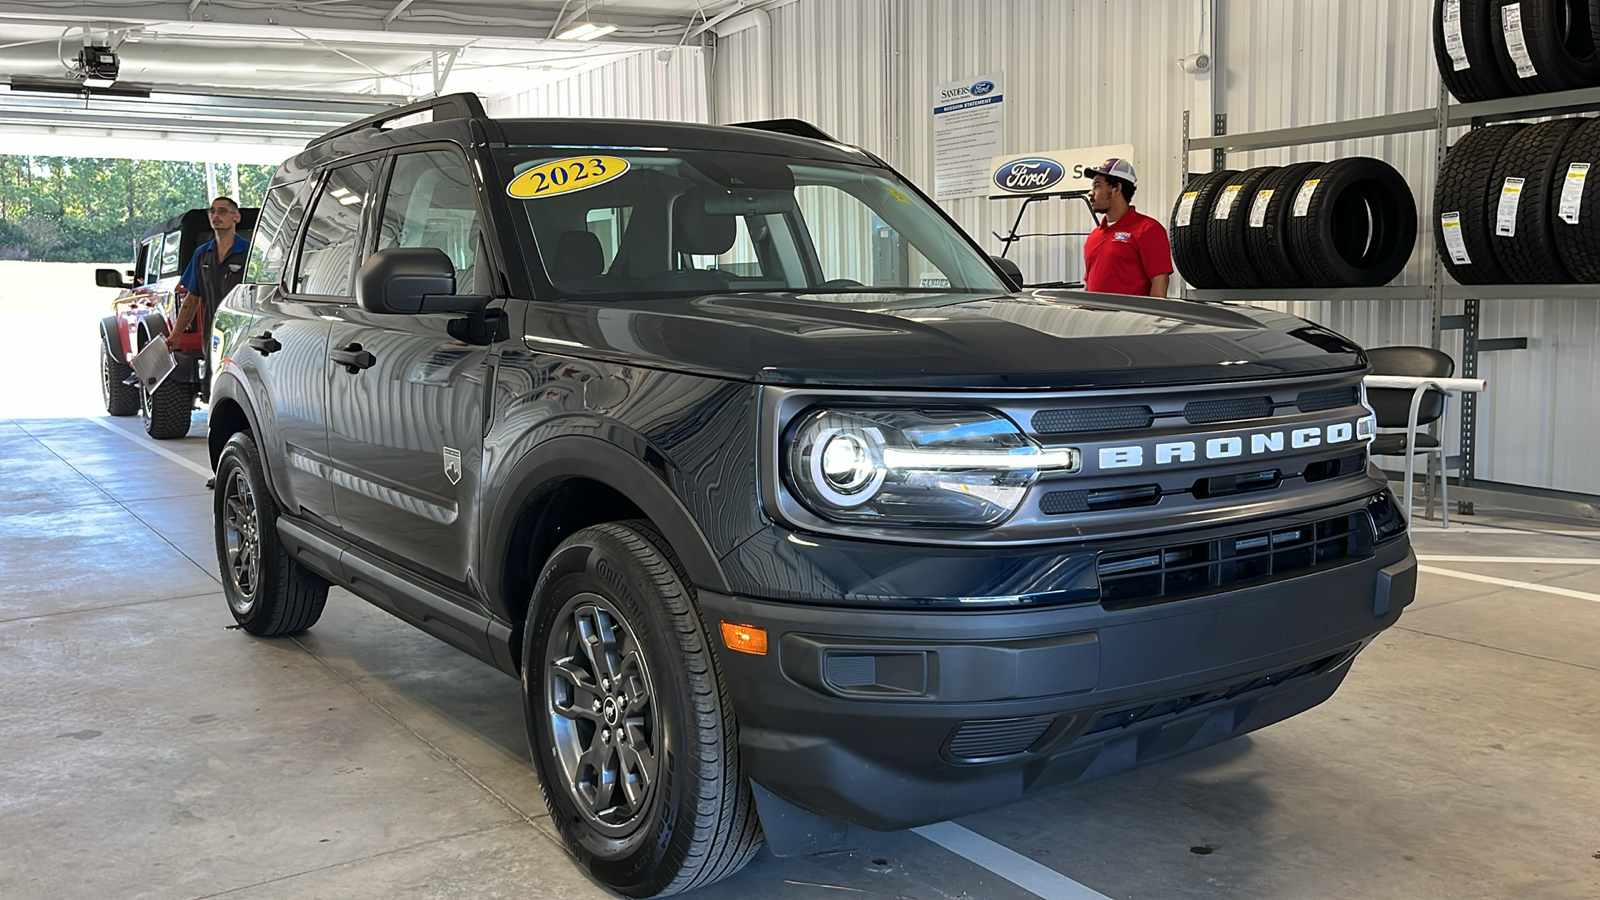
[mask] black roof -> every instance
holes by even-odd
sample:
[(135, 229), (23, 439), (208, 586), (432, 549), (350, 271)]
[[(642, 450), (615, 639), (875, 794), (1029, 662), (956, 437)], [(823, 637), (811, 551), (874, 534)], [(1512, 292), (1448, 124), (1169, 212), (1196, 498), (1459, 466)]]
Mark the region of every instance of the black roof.
[[(178, 230), (195, 233), (210, 230), (208, 210), (204, 208), (188, 210), (182, 214), (152, 225), (139, 237), (141, 241), (156, 235)], [(237, 228), (238, 232), (246, 234), (252, 231), (256, 223), (259, 209), (254, 207), (240, 207), (241, 220)]]
[[(609, 149), (656, 147), (672, 149), (755, 153), (795, 158), (872, 165), (882, 164), (869, 153), (838, 143), (812, 125), (793, 119), (721, 125), (626, 119), (580, 118), (490, 118), (475, 95), (462, 93), (440, 97), (397, 108), (342, 126), (310, 142), (305, 150), (285, 162), (273, 180), (274, 185), (299, 179), (316, 166), (347, 156), (433, 140), (452, 140), (465, 143), (480, 139), (498, 143)], [(426, 113), (433, 121), (390, 128), (388, 124)]]

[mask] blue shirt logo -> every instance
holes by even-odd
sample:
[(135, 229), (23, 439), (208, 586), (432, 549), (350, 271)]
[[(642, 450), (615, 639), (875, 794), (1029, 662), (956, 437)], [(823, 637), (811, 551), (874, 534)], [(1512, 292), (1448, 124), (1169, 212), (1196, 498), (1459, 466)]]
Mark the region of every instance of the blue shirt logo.
[(985, 80), (974, 83), (969, 89), (972, 96), (983, 96), (993, 92), (997, 87), (992, 81)]
[(1064, 167), (1054, 160), (1043, 158), (1026, 158), (1008, 162), (998, 168), (993, 177), (994, 184), (1004, 190), (1012, 192), (1031, 193), (1047, 190), (1062, 181), (1066, 173)]

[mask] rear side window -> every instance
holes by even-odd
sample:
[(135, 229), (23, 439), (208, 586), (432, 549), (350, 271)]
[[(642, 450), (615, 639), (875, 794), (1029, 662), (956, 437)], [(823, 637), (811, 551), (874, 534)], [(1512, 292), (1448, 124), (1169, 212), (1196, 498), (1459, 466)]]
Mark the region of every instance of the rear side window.
[(377, 161), (364, 161), (332, 169), (322, 187), (306, 228), (296, 266), (292, 292), (325, 296), (348, 297), (353, 294), (353, 270), (358, 249), (361, 218), (378, 168)]
[(140, 266), (139, 275), (141, 283), (148, 284), (158, 280), (162, 236), (158, 235), (147, 239), (142, 243), (139, 253)]
[(180, 256), (181, 231), (172, 231), (165, 235), (163, 248), (160, 260), (160, 277), (166, 277), (181, 274), (185, 263)]
[(274, 284), (280, 282), (295, 236), (304, 217), (304, 205), (294, 203), (300, 183), (277, 186), (269, 191), (260, 212), (252, 242), (244, 280), (249, 283)]
[(456, 270), (457, 292), (473, 291), (479, 226), (474, 187), (463, 160), (451, 151), (437, 150), (396, 156), (384, 209), (377, 249), (430, 247), (440, 249), (449, 256)]

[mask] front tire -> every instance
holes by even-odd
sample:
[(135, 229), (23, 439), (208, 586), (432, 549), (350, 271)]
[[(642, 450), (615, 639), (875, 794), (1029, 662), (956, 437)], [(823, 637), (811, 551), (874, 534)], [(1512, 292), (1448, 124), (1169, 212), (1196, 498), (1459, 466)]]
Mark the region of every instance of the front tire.
[(740, 762), (734, 712), (689, 586), (665, 540), (646, 523), (605, 523), (578, 531), (555, 550), (537, 581), (523, 647), (524, 704), (534, 762), (550, 817), (569, 848), (595, 879), (626, 896), (645, 897), (673, 894), (704, 886), (739, 871), (760, 847), (760, 830), (751, 792)]
[(230, 437), (219, 458), (214, 493), (214, 534), (224, 592), (233, 618), (249, 633), (263, 638), (296, 633), (310, 628), (319, 619), (326, 602), (329, 583), (291, 558), (280, 542), (275, 528), (279, 512), (266, 481), (257, 446), (250, 432), (239, 432)]

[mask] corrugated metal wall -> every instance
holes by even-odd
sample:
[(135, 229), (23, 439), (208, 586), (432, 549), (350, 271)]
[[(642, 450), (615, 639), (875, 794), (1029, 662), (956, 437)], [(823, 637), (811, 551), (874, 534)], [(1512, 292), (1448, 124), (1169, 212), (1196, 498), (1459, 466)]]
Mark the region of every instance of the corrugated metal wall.
[(592, 70), (516, 93), (488, 98), (485, 105), (490, 115), (501, 117), (553, 117), (574, 116), (651, 119), (704, 122), (710, 120), (704, 51), (699, 47), (685, 46), (663, 50), (632, 53)]
[[(717, 40), (704, 119), (721, 122), (792, 115), (881, 155), (931, 193), (932, 129), (929, 93), (940, 83), (1000, 71), (1006, 75), (1005, 149), (1010, 152), (1132, 142), (1142, 181), (1137, 206), (1166, 220), (1180, 184), (1182, 111), (1195, 110), (1196, 133), (1209, 132), (1212, 83), (1181, 72), (1176, 60), (1201, 47), (1201, 31), (1210, 24), (1217, 32), (1219, 103), (1232, 133), (1304, 125), (1434, 106), (1439, 86), (1431, 49), (1432, 0), (1219, 0), (1217, 22), (1205, 22), (1209, 0), (800, 0), (768, 9), (770, 28), (748, 28)], [(1600, 370), (1600, 314), (1587, 302), (1484, 302), (1482, 336), (1529, 336), (1530, 350), (1484, 354), (1480, 369), (1492, 386), (1481, 407), (1478, 478), (1600, 494), (1600, 473), (1582, 463), (1599, 427), (1585, 413)], [(652, 66), (648, 55), (519, 96), (517, 112), (690, 118), (695, 72)], [(1231, 155), (1230, 168), (1352, 155), (1377, 155), (1395, 165), (1411, 184), (1423, 220), (1418, 250), (1398, 283), (1422, 283), (1430, 276), (1434, 136), (1422, 133)], [(1429, 342), (1431, 317), (1427, 302), (1322, 302), (1281, 304), (1370, 346)], [(1082, 273), (1079, 238), (1033, 238), (1012, 251), (1030, 280), (1076, 279)], [(1007, 230), (1020, 202), (967, 199), (942, 204), (985, 248), (999, 252), (993, 232)], [(1090, 224), (1082, 207), (1054, 201), (1031, 208), (1023, 231), (1082, 231)], [(1446, 332), (1443, 346), (1459, 357), (1459, 336)], [(1199, 171), (1210, 168), (1205, 153), (1190, 159)]]

